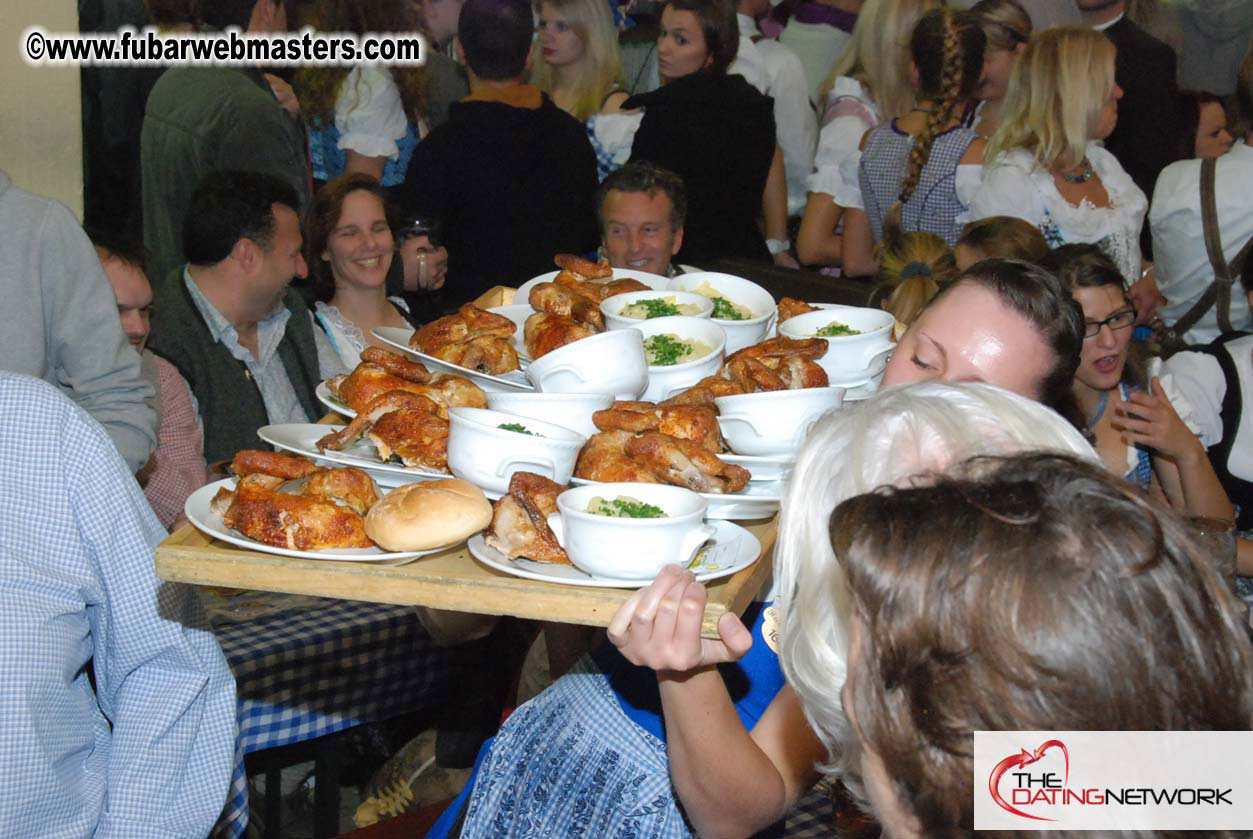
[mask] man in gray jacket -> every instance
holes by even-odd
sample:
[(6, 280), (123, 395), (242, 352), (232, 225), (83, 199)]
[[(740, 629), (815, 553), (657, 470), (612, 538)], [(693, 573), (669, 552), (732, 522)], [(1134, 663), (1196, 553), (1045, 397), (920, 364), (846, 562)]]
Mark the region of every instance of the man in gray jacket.
[[(174, 268), (185, 262), (180, 230), (194, 190), (203, 177), (215, 171), (240, 170), (275, 175), (297, 191), (300, 213), (309, 204), (311, 187), (304, 130), (298, 118), (284, 107), (267, 77), (253, 67), (171, 67), (154, 86), (147, 103), (141, 138), (141, 158), (145, 248), (149, 253), (150, 275), (157, 284), (162, 283)], [(205, 7), (205, 27), (219, 30), (234, 25), (250, 33), (286, 31), (286, 17), (283, 0), (217, 0)]]
[(157, 443), (154, 387), (142, 376), (139, 357), (122, 331), (114, 298), (91, 242), (68, 209), (55, 201), (20, 190), (0, 170), (0, 298), (5, 301), (0, 313), (0, 368), (40, 378), (59, 388), (104, 427), (133, 474), (148, 460)]

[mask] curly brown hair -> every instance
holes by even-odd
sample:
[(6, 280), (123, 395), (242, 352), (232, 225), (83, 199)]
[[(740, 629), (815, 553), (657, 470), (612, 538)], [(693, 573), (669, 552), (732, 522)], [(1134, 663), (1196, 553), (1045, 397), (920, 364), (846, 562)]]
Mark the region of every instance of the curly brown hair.
[[(312, 26), (319, 32), (350, 32), (356, 34), (418, 31), (419, 23), (408, 0), (318, 0), (313, 12)], [(310, 122), (326, 124), (332, 122), (336, 103), (341, 95), (359, 95), (358, 91), (343, 91), (343, 85), (352, 68), (344, 66), (312, 66), (298, 69), (292, 81), (299, 97), (302, 112)], [(427, 77), (421, 66), (388, 67), (400, 94), (402, 105), (409, 120), (416, 123), (425, 115), (427, 106)]]

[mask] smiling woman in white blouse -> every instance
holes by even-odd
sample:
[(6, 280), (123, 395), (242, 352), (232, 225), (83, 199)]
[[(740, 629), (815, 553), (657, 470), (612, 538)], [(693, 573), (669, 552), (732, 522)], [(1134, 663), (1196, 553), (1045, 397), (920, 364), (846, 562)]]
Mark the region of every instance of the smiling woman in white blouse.
[(1052, 248), (1068, 243), (1096, 243), (1110, 256), (1126, 279), (1139, 279), (1141, 263), (1139, 237), (1147, 206), (1147, 200), (1116, 159), (1099, 142), (1111, 133), (1117, 121), (1117, 102), (1123, 93), (1114, 80), (1115, 46), (1100, 32), (1080, 27), (1058, 27), (1034, 35), (1012, 72), (1002, 124), (989, 142), (985, 157), (982, 187), (970, 206), (971, 221), (1000, 214), (1022, 218), (1038, 226)]

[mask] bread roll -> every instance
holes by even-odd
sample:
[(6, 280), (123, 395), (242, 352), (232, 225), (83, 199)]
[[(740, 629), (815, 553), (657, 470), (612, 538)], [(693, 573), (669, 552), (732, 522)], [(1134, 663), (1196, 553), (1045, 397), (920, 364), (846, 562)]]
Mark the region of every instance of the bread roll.
[(455, 544), (486, 527), (492, 519), (492, 506), (479, 488), (464, 480), (451, 478), (406, 485), (393, 489), (371, 508), (365, 518), (365, 533), (383, 549), (393, 551), (427, 550)]

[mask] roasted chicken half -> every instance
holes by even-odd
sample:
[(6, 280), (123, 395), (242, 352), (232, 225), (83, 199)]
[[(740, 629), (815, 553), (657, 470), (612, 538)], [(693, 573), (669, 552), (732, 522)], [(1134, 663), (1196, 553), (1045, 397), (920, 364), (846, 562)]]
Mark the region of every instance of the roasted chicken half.
[(472, 370), (495, 375), (519, 369), (517, 355), (510, 341), (517, 327), (512, 321), (501, 315), (481, 309), (471, 303), (466, 303), (455, 314), (444, 316), (419, 328), (410, 339), (411, 347), (429, 355)]
[(407, 466), (447, 471), (447, 444), (450, 422), (440, 415), (441, 406), (427, 396), (403, 391), (389, 391), (376, 398), (344, 429), (327, 435), (316, 442), (319, 450), (341, 450), (365, 436), (372, 442), (381, 461), (386, 462), (395, 457)]
[(646, 463), (627, 454), (625, 448), (627, 443), (635, 436), (634, 432), (619, 430), (601, 432), (589, 438), (579, 453), (574, 473), (575, 477), (602, 482), (630, 482), (665, 483)]
[[(583, 293), (578, 289), (564, 287), (554, 282), (544, 282), (533, 287), (529, 295), (528, 302), (537, 312), (566, 318), (590, 330), (588, 335), (604, 330), (603, 316), (599, 308), (599, 297)], [(530, 334), (528, 329), (524, 334)]]
[(596, 334), (598, 330), (566, 316), (542, 311), (529, 316), (524, 326), (524, 340), (527, 351), (532, 360), (540, 358), (553, 350), (583, 338)]
[(611, 408), (593, 413), (592, 420), (601, 431), (624, 430), (633, 432), (658, 431), (663, 434), (696, 443), (707, 450), (716, 453), (724, 450), (715, 410), (705, 406), (660, 406), (650, 402), (626, 401), (617, 401)]
[[(301, 457), (249, 450), (236, 455), (235, 463), (243, 472), (234, 490), (221, 489), (211, 502), (211, 508), (222, 516), (224, 524), (259, 542), (278, 547), (299, 550), (373, 547), (374, 543), (365, 535), (363, 515), (378, 499), (377, 489), (369, 475), (357, 469), (321, 469)], [(298, 471), (306, 473), (299, 477), (289, 477)], [(269, 474), (264, 469), (271, 469), (280, 474)]]
[(627, 456), (647, 467), (664, 482), (705, 493), (733, 493), (745, 488), (750, 478), (750, 473), (741, 466), (723, 463), (715, 454), (695, 443), (658, 432), (646, 432), (634, 436), (625, 443), (624, 450)]
[(349, 375), (332, 377), (327, 383), (327, 387), (338, 399), (351, 407), (355, 412), (360, 413), (376, 398), (383, 393), (395, 390), (404, 390), (417, 393), (425, 393), (433, 377), (422, 365), (397, 357), (397, 361), (414, 366), (408, 375), (397, 375), (406, 370), (398, 363), (388, 362), (386, 366), (378, 361), (371, 361), (365, 357), (373, 348), (367, 348), (362, 354), (363, 360)]
[(764, 341), (733, 353), (715, 375), (705, 378), (686, 390), (659, 404), (664, 407), (680, 405), (701, 405), (714, 406), (714, 398), (753, 392), (828, 386), (828, 375), (814, 359), (822, 356), (827, 350), (826, 342), (819, 338), (797, 339), (779, 337)]
[(506, 494), (494, 506), (492, 522), (485, 535), (485, 544), (512, 558), (524, 557), (539, 562), (570, 564), (570, 560), (547, 524), (547, 516), (557, 511), (556, 498), (566, 487), (540, 475), (520, 471), (513, 474)]

